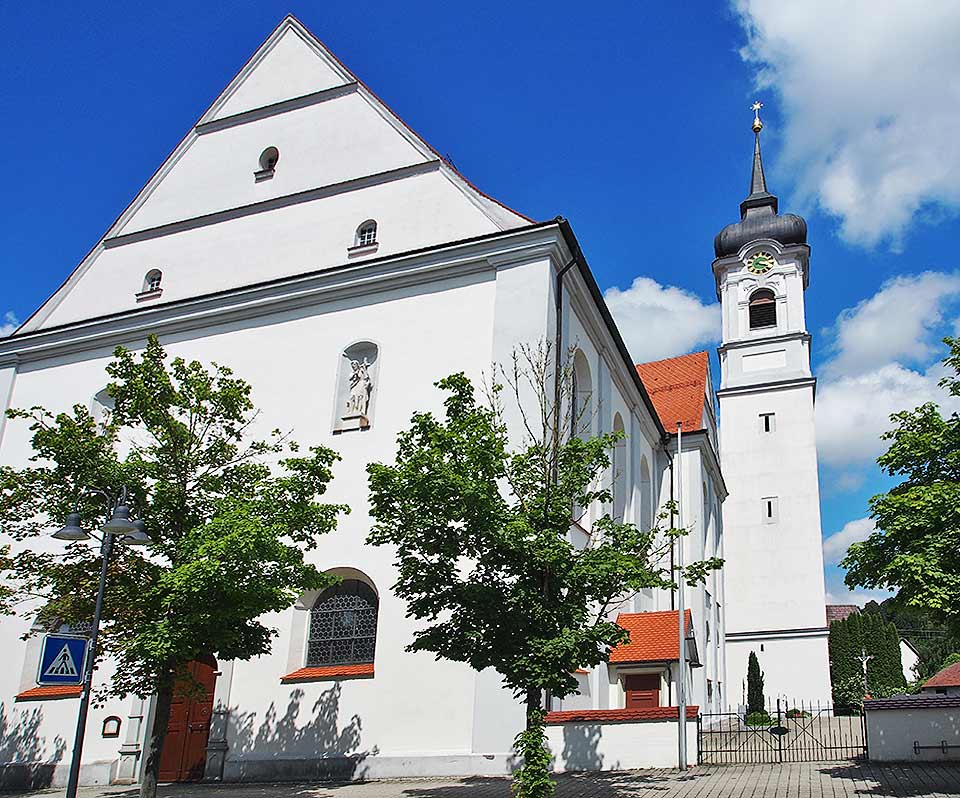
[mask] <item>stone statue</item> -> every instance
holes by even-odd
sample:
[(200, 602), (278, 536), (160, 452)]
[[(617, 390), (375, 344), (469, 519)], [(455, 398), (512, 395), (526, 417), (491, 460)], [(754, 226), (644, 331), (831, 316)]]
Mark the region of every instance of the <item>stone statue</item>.
[(349, 394), (346, 404), (346, 417), (366, 416), (373, 385), (369, 375), (370, 364), (365, 356), (362, 361), (351, 360), (351, 372), (349, 376)]

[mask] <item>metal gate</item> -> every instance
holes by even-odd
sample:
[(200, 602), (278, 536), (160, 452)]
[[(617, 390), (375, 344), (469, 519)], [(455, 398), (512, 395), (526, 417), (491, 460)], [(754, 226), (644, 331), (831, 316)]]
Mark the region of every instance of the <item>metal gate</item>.
[(698, 763), (703, 764), (770, 763), (847, 760), (867, 757), (866, 722), (862, 714), (830, 706), (794, 704), (779, 701), (768, 709), (766, 716), (751, 715), (749, 724), (743, 712), (705, 713), (698, 716)]

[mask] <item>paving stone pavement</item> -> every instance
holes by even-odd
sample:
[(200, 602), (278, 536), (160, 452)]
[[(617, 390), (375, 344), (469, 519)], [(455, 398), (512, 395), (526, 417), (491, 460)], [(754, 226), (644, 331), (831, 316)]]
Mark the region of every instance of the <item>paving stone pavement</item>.
[[(960, 765), (916, 764), (892, 765), (846, 762), (770, 765), (697, 766), (684, 774), (669, 770), (655, 770), (567, 775), (558, 776), (556, 798), (761, 798), (846, 798), (850, 796), (931, 796), (960, 796)], [(509, 798), (509, 780), (504, 778), (460, 778), (390, 780), (348, 784), (175, 784), (160, 786), (160, 798), (371, 798)], [(79, 798), (129, 798), (138, 794), (137, 789), (129, 787), (81, 788)], [(32, 796), (63, 796), (62, 789), (28, 793)]]

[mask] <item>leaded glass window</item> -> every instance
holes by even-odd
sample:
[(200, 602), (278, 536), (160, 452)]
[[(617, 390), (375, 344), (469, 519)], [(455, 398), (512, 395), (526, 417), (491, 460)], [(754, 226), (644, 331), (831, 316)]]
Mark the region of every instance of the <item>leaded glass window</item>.
[(327, 665), (369, 663), (374, 661), (378, 605), (377, 596), (369, 585), (358, 580), (344, 580), (339, 584), (329, 588), (320, 595), (311, 610), (310, 627), (306, 664), (311, 667)]

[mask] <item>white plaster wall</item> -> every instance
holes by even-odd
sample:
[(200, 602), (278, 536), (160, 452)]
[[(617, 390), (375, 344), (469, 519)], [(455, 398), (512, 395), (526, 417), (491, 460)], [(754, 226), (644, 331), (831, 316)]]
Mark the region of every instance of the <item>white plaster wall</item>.
[(437, 170), (353, 192), (110, 248), (99, 253), (88, 271), (45, 322), (46, 327), (139, 307), (134, 294), (141, 290), (145, 272), (157, 267), (164, 273), (162, 303), (358, 261), (349, 259), (346, 249), (354, 244), (355, 227), (368, 218), (378, 220), (379, 257), (496, 231), (494, 225)]
[(225, 101), (213, 117), (217, 119), (272, 104), (288, 98), (296, 97), (330, 88), (343, 83), (343, 79), (337, 66), (319, 57), (314, 49), (294, 30), (287, 30), (244, 81)]
[(764, 693), (768, 703), (775, 703), (778, 697), (792, 706), (800, 703), (819, 704), (824, 707), (832, 706), (828, 664), (822, 668), (820, 663), (828, 663), (827, 635), (814, 637), (784, 637), (753, 640), (726, 639), (726, 664), (728, 680), (725, 703), (732, 707), (745, 703), (745, 685), (749, 652), (756, 652), (761, 670), (764, 674)]
[[(727, 632), (825, 627), (825, 602), (812, 387), (804, 385), (785, 389), (721, 396), (723, 469), (730, 493), (723, 506), (726, 556)], [(762, 498), (777, 497), (780, 517), (776, 523), (763, 523)], [(776, 413), (776, 430), (771, 433), (761, 432), (760, 413)]]
[[(119, 233), (124, 234), (290, 194), (424, 162), (426, 158), (391, 126), (357, 91), (310, 106), (244, 124), (200, 134)], [(272, 178), (257, 182), (253, 173), (261, 168), (258, 160), (263, 150), (274, 145), (281, 154)]]
[(905, 680), (909, 683), (917, 680), (917, 675), (914, 669), (920, 661), (919, 657), (913, 648), (902, 639), (900, 642), (901, 662)]
[[(558, 772), (585, 770), (617, 770), (676, 767), (678, 762), (678, 720), (656, 721), (628, 723), (569, 723), (547, 726), (548, 746), (555, 759), (554, 769)], [(697, 721), (687, 720), (686, 725), (688, 760), (695, 761), (697, 748)]]
[[(868, 750), (869, 759), (873, 761), (925, 762), (954, 761), (960, 760), (960, 708), (892, 709), (868, 711), (866, 715)], [(914, 753), (914, 741), (923, 746), (937, 746)], [(944, 753), (940, 747), (943, 741), (952, 747)]]
[[(283, 737), (285, 751), (316, 755), (318, 734), (338, 736), (346, 727), (357, 731), (356, 751), (390, 756), (453, 752), (472, 752), (475, 674), (467, 667), (403, 653), (412, 631), (403, 603), (389, 595), (394, 576), (390, 551), (367, 547), (366, 463), (391, 459), (396, 432), (405, 426), (414, 409), (441, 409), (442, 396), (432, 385), (438, 378), (463, 368), (476, 379), (491, 361), (497, 276), (491, 272), (419, 289), (408, 289), (276, 315), (163, 340), (170, 354), (227, 364), (254, 385), (253, 399), (263, 412), (257, 426), (262, 435), (275, 426), (289, 428), (303, 445), (322, 443), (342, 454), (327, 499), (350, 504), (354, 513), (342, 519), (337, 531), (323, 539), (311, 558), (323, 567), (353, 566), (370, 575), (381, 595), (375, 679), (345, 682), (336, 696), (329, 683), (284, 686), (278, 680), (288, 671), (292, 609), (272, 620), (280, 631), (271, 654), (234, 667), (230, 709), (235, 710), (228, 759), (237, 758), (238, 723), (278, 745)], [(381, 344), (377, 415), (370, 431), (331, 435), (333, 381), (341, 349), (361, 337)], [(21, 366), (12, 400), (14, 406), (45, 404), (58, 411), (75, 402), (84, 403), (105, 384), (106, 351)], [(53, 746), (54, 738), (71, 736), (73, 700), (29, 705), (39, 718), (37, 736)], [(16, 664), (16, 677), (2, 672), (3, 705), (8, 708), (17, 689), (24, 648), (19, 639), (20, 621), (0, 623), (0, 641)], [(5, 464), (24, 465), (29, 454), (26, 424), (12, 423), (6, 428), (0, 459)], [(118, 740), (86, 748), (85, 762), (117, 754)], [(337, 703), (336, 730), (318, 720), (324, 707), (329, 718), (332, 703)], [(397, 723), (396, 719), (416, 717), (417, 723)], [(457, 330), (456, 335), (438, 335), (438, 330)], [(511, 736), (501, 742), (500, 751), (508, 749)], [(432, 700), (422, 701), (425, 689)]]

